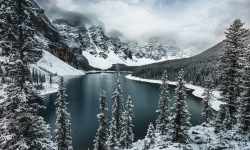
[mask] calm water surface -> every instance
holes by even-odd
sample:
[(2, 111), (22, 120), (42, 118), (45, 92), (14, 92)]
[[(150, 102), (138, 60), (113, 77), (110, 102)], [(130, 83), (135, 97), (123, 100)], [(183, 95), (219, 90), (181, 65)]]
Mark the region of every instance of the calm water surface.
[[(110, 73), (100, 73), (98, 74), (88, 74), (84, 76), (70, 77), (65, 77), (66, 84), (67, 101), (69, 102), (68, 106), (68, 110), (71, 115), (72, 132), (73, 144), (74, 150), (87, 150), (88, 148), (93, 149), (93, 141), (99, 124), (98, 123), (96, 115), (99, 113), (99, 93), (101, 86), (102, 81), (107, 94), (109, 109), (108, 116), (110, 120), (112, 101), (111, 97), (114, 87), (114, 74)], [(125, 104), (128, 96), (130, 94), (133, 102), (135, 116), (133, 119), (135, 138), (136, 141), (145, 137), (148, 126), (150, 122), (155, 123), (157, 116), (156, 111), (158, 103), (159, 95), (159, 85), (155, 84), (146, 83), (129, 80), (124, 77), (127, 74), (121, 74), (121, 85), (123, 92), (123, 100)], [(193, 96), (189, 90), (187, 98), (187, 101), (191, 115), (191, 121), (192, 125), (197, 125), (202, 121), (201, 114), (201, 99)], [(47, 108), (40, 113), (45, 117), (45, 121), (51, 125), (51, 132), (53, 132), (55, 128), (55, 122), (56, 118), (55, 111), (54, 101), (56, 98), (56, 94), (51, 94), (46, 96), (45, 101), (43, 102), (46, 107)], [(171, 107), (174, 101), (174, 86), (170, 86), (170, 91)]]

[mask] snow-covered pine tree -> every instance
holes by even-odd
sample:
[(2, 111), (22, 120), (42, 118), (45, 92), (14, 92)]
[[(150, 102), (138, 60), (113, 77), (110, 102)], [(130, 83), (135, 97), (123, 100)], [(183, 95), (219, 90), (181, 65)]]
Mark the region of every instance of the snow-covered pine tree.
[(17, 0), (19, 1), (11, 0), (7, 1), (1, 0), (0, 3), (0, 14), (1, 12), (0, 20), (1, 18), (0, 27), (1, 29), (0, 34), (1, 48), (2, 46), (1, 55), (5, 56), (9, 59), (4, 63), (5, 69), (10, 77), (18, 71), (20, 71), (18, 77), (16, 74), (17, 80), (17, 85), (23, 88), (26, 81), (30, 81), (30, 75), (27, 65), (31, 63), (34, 63), (39, 60), (42, 56), (42, 51), (35, 46), (39, 43), (34, 39), (35, 31), (31, 19), (31, 17), (35, 15), (39, 15), (40, 10), (39, 8), (35, 8), (30, 0)]
[(100, 112), (97, 116), (99, 123), (99, 127), (97, 131), (95, 140), (93, 141), (95, 142), (94, 146), (94, 150), (106, 150), (107, 148), (107, 142), (108, 132), (107, 127), (108, 123), (107, 114), (108, 110), (107, 101), (106, 91), (104, 89), (102, 84), (101, 92), (100, 90), (99, 105)]
[(123, 123), (122, 130), (121, 139), (120, 144), (121, 142), (121, 147), (128, 149), (131, 148), (132, 144), (134, 141), (134, 134), (132, 128), (133, 126), (132, 121), (132, 117), (134, 117), (133, 111), (133, 107), (134, 107), (132, 103), (132, 101), (130, 96), (129, 94), (126, 106), (126, 111), (124, 113)]
[(151, 144), (154, 144), (155, 142), (155, 138), (156, 138), (155, 134), (155, 130), (154, 127), (152, 123), (150, 123), (148, 128), (147, 131), (147, 135), (145, 137), (144, 145), (144, 149), (146, 149), (146, 150), (150, 148)]
[(170, 110), (169, 101), (170, 103), (169, 96), (169, 90), (168, 88), (167, 73), (165, 69), (161, 79), (162, 83), (160, 87), (160, 95), (158, 106), (158, 110), (156, 111), (158, 114), (158, 119), (156, 121), (157, 126), (156, 124), (157, 131), (161, 133), (162, 135), (166, 135), (168, 131), (168, 127), (167, 127), (169, 122)]
[(58, 93), (57, 95), (58, 97), (55, 102), (56, 107), (57, 105), (56, 112), (57, 117), (56, 122), (56, 131), (55, 129), (56, 137), (56, 142), (58, 150), (73, 150), (72, 144), (71, 127), (70, 119), (70, 115), (67, 111), (66, 92), (66, 86), (65, 88), (63, 77), (60, 78), (60, 83)]
[(216, 133), (218, 133), (223, 129), (221, 128), (225, 128), (223, 126), (223, 122), (226, 117), (227, 106), (226, 108), (225, 104), (221, 104), (220, 107), (220, 108), (217, 114), (215, 121), (215, 126), (214, 124), (215, 128), (214, 132)]
[(210, 108), (209, 103), (214, 97), (212, 93), (212, 90), (213, 88), (211, 76), (208, 76), (206, 80), (205, 81), (205, 87), (204, 92), (202, 96), (204, 96), (203, 100), (203, 104), (202, 115), (205, 120), (205, 123), (209, 123), (212, 119), (213, 115), (213, 111), (211, 107)]
[[(116, 131), (117, 131), (116, 122), (116, 118), (112, 115), (111, 122), (110, 120), (109, 135), (107, 145), (108, 145), (108, 149), (111, 150), (115, 150), (119, 147), (116, 147), (119, 145)], [(116, 108), (116, 106), (117, 108), (116, 103), (114, 103), (113, 106), (114, 107)], [(112, 110), (112, 114), (113, 114), (113, 108)]]
[(226, 131), (232, 129), (233, 125), (233, 121), (231, 120), (232, 118), (230, 116), (229, 110), (227, 106), (226, 108), (225, 115), (225, 119), (223, 121), (223, 129)]
[(185, 100), (186, 98), (186, 91), (184, 79), (184, 72), (181, 68), (181, 70), (179, 73), (177, 87), (174, 92), (178, 95), (174, 97), (176, 98), (176, 100), (172, 109), (172, 115), (170, 123), (169, 130), (170, 135), (173, 142), (186, 143), (188, 142), (188, 133), (187, 133), (190, 128), (191, 124), (190, 123), (190, 113), (189, 113), (187, 104)]
[(243, 93), (242, 91), (240, 102), (240, 106), (238, 110), (238, 118), (237, 122), (238, 126), (238, 129), (241, 134), (250, 134), (250, 77), (250, 44), (246, 49), (245, 47), (245, 52), (243, 56), (241, 57), (240, 58), (243, 68), (242, 72), (243, 76), (243, 80), (242, 85)]
[[(110, 124), (110, 128), (109, 143), (110, 147), (112, 144), (114, 147), (118, 145), (116, 145), (114, 146), (115, 143), (119, 145), (119, 141), (120, 141), (123, 118), (123, 113), (124, 109), (123, 105), (122, 92), (120, 83), (120, 75), (119, 66), (117, 63), (116, 67), (115, 82), (114, 87), (115, 85), (114, 91), (112, 94), (113, 105), (112, 108), (112, 116)], [(115, 142), (114, 144), (114, 140), (118, 140)]]
[(226, 38), (224, 41), (224, 48), (221, 50), (219, 68), (219, 78), (220, 84), (219, 89), (221, 92), (221, 96), (222, 96), (221, 100), (227, 103), (229, 105), (226, 105), (228, 108), (230, 114), (229, 114), (234, 125), (236, 123), (236, 119), (235, 115), (236, 115), (239, 103), (237, 103), (240, 97), (241, 90), (240, 85), (242, 75), (239, 71), (241, 68), (239, 64), (239, 60), (240, 54), (243, 54), (244, 45), (244, 41), (248, 31), (247, 29), (243, 28), (244, 23), (240, 22), (242, 21), (238, 19), (236, 19), (233, 23), (227, 30), (226, 34)]
[(35, 43), (33, 36), (34, 36), (34, 31), (30, 20), (31, 14), (35, 15), (37, 9), (32, 7), (31, 1), (27, 0), (18, 0), (20, 1), (10, 0), (8, 1), (0, 0), (0, 29), (0, 44), (1, 46), (0, 55), (6, 58), (3, 63), (5, 74), (14, 83), (10, 83), (5, 89), (7, 97), (2, 104), (3, 118), (1, 118), (0, 126), (1, 130), (0, 145), (1, 149), (10, 149), (8, 150), (17, 149), (54, 149), (54, 144), (51, 140), (49, 129), (49, 127), (42, 118), (37, 115), (40, 105), (31, 101), (40, 98), (41, 98), (35, 90), (32, 84), (28, 66), (28, 64), (33, 63), (40, 59), (42, 54), (41, 51), (34, 47)]
[(0, 119), (0, 149), (16, 150), (17, 149), (40, 149), (51, 150), (55, 149), (55, 144), (51, 140), (50, 132), (49, 127), (45, 122), (43, 118), (37, 115), (39, 108), (41, 108), (39, 105), (34, 103), (30, 104), (28, 102), (28, 97), (23, 90), (14, 83), (10, 83), (5, 90), (7, 97), (3, 103), (1, 104), (2, 108), (2, 114), (4, 117)]

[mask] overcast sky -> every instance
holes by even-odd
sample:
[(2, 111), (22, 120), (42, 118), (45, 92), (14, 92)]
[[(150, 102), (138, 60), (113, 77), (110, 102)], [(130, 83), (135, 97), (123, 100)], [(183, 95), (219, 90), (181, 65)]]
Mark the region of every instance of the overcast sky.
[(221, 41), (224, 37), (224, 33), (229, 26), (234, 20), (238, 18), (245, 22), (245, 27), (250, 28), (250, 0), (170, 0), (36, 0), (42, 8), (44, 8), (47, 14), (51, 20), (64, 17), (73, 17), (64, 12), (73, 12), (73, 14), (80, 16), (89, 24), (96, 24), (105, 27), (106, 31), (117, 35), (122, 34), (128, 38), (133, 39), (138, 39), (144, 36), (159, 36), (174, 40), (179, 44), (186, 46), (191, 46), (196, 45), (202, 48), (207, 48)]

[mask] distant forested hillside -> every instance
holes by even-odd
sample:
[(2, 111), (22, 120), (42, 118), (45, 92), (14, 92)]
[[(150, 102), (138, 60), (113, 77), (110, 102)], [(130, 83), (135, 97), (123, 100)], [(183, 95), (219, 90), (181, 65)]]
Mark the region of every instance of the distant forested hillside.
[(170, 81), (176, 81), (178, 76), (178, 72), (182, 69), (184, 70), (185, 74), (185, 79), (188, 83), (191, 82), (196, 85), (201, 85), (202, 87), (204, 83), (204, 79), (210, 74), (214, 80), (215, 84), (217, 83), (216, 78), (216, 71), (218, 66), (219, 54), (223, 46), (223, 42), (221, 42), (216, 45), (210, 48), (202, 53), (192, 57), (188, 58), (172, 60), (162, 62), (143, 66), (135, 68), (133, 75), (139, 77), (143, 78), (158, 79), (162, 76), (163, 70), (167, 70), (168, 76)]

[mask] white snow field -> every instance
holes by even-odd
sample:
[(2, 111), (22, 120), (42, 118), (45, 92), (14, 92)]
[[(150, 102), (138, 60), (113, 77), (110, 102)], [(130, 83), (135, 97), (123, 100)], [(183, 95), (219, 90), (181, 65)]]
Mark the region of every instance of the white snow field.
[(156, 61), (152, 59), (147, 58), (143, 58), (139, 59), (135, 57), (134, 58), (133, 60), (129, 59), (126, 60), (122, 58), (117, 55), (112, 51), (111, 50), (108, 54), (108, 57), (105, 59), (101, 57), (97, 56), (95, 56), (86, 51), (83, 51), (82, 53), (84, 57), (88, 60), (90, 66), (100, 69), (104, 70), (108, 69), (113, 66), (111, 65), (118, 64), (123, 64), (127, 66), (138, 66), (150, 64), (164, 61), (172, 59), (176, 59), (172, 57), (168, 59), (167, 58), (163, 58), (160, 60)]
[(43, 56), (36, 64), (32, 64), (31, 67), (40, 68), (42, 70), (49, 72), (53, 74), (56, 74), (60, 76), (77, 75), (84, 75), (85, 73), (83, 71), (79, 70), (76, 69), (58, 58), (47, 51), (44, 50), (43, 52)]

